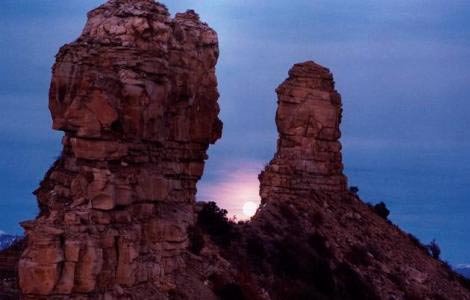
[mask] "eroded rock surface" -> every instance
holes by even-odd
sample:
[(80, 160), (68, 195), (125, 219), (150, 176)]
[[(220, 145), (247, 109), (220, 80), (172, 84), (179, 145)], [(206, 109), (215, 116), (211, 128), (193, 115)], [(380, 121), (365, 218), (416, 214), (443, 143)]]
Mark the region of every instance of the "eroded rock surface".
[(261, 187), (261, 196), (264, 201), (277, 194), (295, 192), (316, 190), (340, 192), (345, 191), (347, 187), (347, 181), (343, 173), (339, 126), (341, 121), (342, 107), (340, 94), (335, 90), (333, 78), (329, 70), (309, 60), (309, 62), (294, 65), (289, 72), (289, 77), (277, 88), (278, 100), (278, 108), (276, 118), (276, 122), (279, 134), (277, 150), (274, 158), (260, 177)]
[[(459, 277), (443, 263), (431, 257), (420, 243), (376, 214), (353, 193), (348, 191), (342, 163), (340, 142), (341, 100), (329, 70), (313, 62), (298, 63), (290, 70), (288, 79), (277, 89), (279, 106), (276, 119), (279, 134), (278, 147), (274, 158), (260, 176), (262, 205), (251, 221), (235, 224), (226, 219), (222, 211), (211, 205), (195, 208), (196, 183), (203, 173), (207, 147), (221, 136), (222, 124), (218, 118), (218, 97), (215, 67), (218, 55), (217, 35), (192, 11), (170, 17), (165, 7), (151, 0), (113, 0), (89, 13), (87, 25), (78, 40), (62, 48), (57, 56), (50, 91), (50, 106), (54, 128), (65, 132), (62, 155), (48, 172), (36, 193), (41, 213), (36, 220), (23, 223), (27, 237), (27, 244), (19, 263), (19, 283), (23, 298), (27, 300), (99, 299), (106, 300), (154, 299), (159, 300), (211, 300), (226, 299), (249, 300), (322, 299), (337, 300), (441, 300), (470, 299), (469, 283)], [(16, 255), (8, 255), (6, 267), (8, 281), (0, 286), (0, 296), (15, 297)]]
[(65, 131), (62, 154), (49, 171), (36, 192), (40, 208), (40, 216), (34, 221), (24, 222), (28, 243), (19, 264), (19, 282), (26, 299), (158, 299), (174, 288), (174, 273), (186, 266), (182, 254), (187, 246), (186, 227), (194, 223), (193, 205), (195, 201), (196, 183), (203, 173), (207, 147), (221, 136), (222, 123), (218, 118), (218, 95), (215, 68), (219, 52), (217, 34), (192, 11), (178, 14), (172, 19), (164, 6), (151, 0), (112, 0), (88, 14), (88, 21), (82, 34), (76, 41), (61, 48), (54, 65), (49, 104), (55, 129)]

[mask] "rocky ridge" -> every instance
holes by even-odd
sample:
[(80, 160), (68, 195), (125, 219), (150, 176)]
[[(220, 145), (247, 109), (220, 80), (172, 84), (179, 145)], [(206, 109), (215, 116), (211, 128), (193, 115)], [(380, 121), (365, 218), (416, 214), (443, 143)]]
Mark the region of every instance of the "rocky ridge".
[[(309, 60), (293, 66), (288, 77), (278, 88), (278, 107), (276, 122), (279, 134), (277, 150), (273, 159), (259, 176), (262, 204), (250, 222), (238, 225), (241, 237), (235, 239), (230, 247), (236, 251), (222, 251), (241, 274), (251, 274), (248, 279), (238, 280), (243, 290), (255, 290), (258, 296), (248, 295), (241, 299), (322, 299), (401, 300), (470, 299), (470, 283), (461, 278), (445, 263), (431, 257), (425, 247), (412, 236), (405, 233), (389, 221), (378, 215), (355, 194), (347, 189), (347, 180), (343, 174), (339, 126), (341, 121), (341, 98), (335, 89), (333, 77), (329, 70)], [(240, 261), (250, 262), (244, 265)]]
[(208, 145), (220, 138), (222, 125), (217, 116), (219, 111), (215, 66), (218, 56), (217, 35), (191, 11), (171, 17), (164, 6), (151, 0), (112, 0), (90, 13), (84, 31), (77, 41), (63, 47), (57, 56), (50, 91), (50, 106), (54, 128), (65, 132), (63, 153), (46, 175), (36, 193), (41, 212), (36, 220), (23, 223), (27, 237), (27, 244), (18, 266), (20, 287), (23, 299), (148, 299), (263, 300), (310, 299), (353, 300), (359, 299), (414, 300), (470, 299), (470, 292), (463, 281), (443, 263), (430, 257), (420, 244), (391, 223), (377, 215), (353, 193), (348, 191), (342, 165), (340, 137), (341, 99), (329, 70), (311, 61), (294, 65), (284, 83), (277, 89), (279, 105), (276, 120), (279, 135), (277, 152), (260, 176), (261, 207), (251, 221), (236, 224), (228, 222), (221, 211), (209, 211), (206, 204), (195, 205), (196, 181), (202, 176)]

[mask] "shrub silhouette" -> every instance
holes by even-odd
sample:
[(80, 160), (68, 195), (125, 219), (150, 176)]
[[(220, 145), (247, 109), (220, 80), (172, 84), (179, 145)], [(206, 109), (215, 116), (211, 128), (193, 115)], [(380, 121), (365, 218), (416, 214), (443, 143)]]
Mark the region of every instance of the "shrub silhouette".
[(435, 239), (433, 239), (426, 247), (429, 253), (433, 258), (438, 259), (440, 258), (441, 250)]
[(236, 233), (234, 223), (230, 221), (227, 217), (227, 211), (218, 207), (215, 202), (209, 202), (203, 204), (202, 210), (198, 213), (198, 219), (197, 223), (205, 232), (209, 234), (212, 240), (216, 243), (221, 246), (229, 246), (232, 240), (236, 237)]
[(388, 217), (390, 213), (390, 210), (387, 208), (385, 203), (383, 202), (379, 202), (381, 203), (375, 204), (373, 208), (376, 214), (383, 218), (383, 219), (388, 220)]
[(352, 186), (349, 188), (350, 192), (351, 192), (355, 194), (357, 194), (359, 192), (359, 188), (356, 186)]
[(387, 208), (385, 203), (384, 202), (380, 202), (380, 203), (374, 205), (370, 203), (366, 203), (369, 207), (371, 209), (379, 216), (388, 221), (388, 217), (390, 213), (390, 210)]

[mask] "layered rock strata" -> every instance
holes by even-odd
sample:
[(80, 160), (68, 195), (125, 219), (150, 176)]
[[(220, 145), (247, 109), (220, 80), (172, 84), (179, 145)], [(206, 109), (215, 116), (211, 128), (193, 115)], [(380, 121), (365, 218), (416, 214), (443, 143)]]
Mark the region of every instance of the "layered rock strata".
[(268, 199), (276, 194), (283, 193), (317, 190), (335, 192), (345, 191), (347, 187), (347, 180), (343, 173), (340, 138), (341, 134), (339, 127), (341, 120), (342, 109), (341, 96), (335, 89), (332, 75), (329, 70), (309, 60), (309, 62), (294, 65), (289, 72), (289, 77), (277, 88), (278, 100), (278, 108), (276, 116), (276, 122), (279, 134), (277, 150), (274, 158), (260, 177), (262, 200)]
[[(278, 110), (276, 118), (279, 135), (277, 154), (260, 176), (262, 205), (250, 222), (233, 223), (224, 218), (224, 211), (206, 203), (195, 209), (196, 184), (203, 171), (208, 146), (220, 137), (222, 125), (218, 117), (218, 96), (215, 69), (218, 54), (217, 35), (190, 10), (171, 19), (165, 7), (151, 0), (112, 0), (89, 14), (86, 27), (78, 40), (62, 48), (57, 56), (50, 92), (50, 106), (54, 128), (65, 132), (62, 154), (49, 171), (36, 192), (41, 213), (36, 220), (23, 223), (27, 236), (27, 245), (18, 265), (21, 294), (25, 300), (97, 299), (102, 300), (156, 299), (161, 300), (276, 300), (295, 299), (366, 300), (459, 299), (470, 300), (470, 286), (444, 263), (431, 257), (420, 243), (377, 214), (355, 194), (348, 191), (342, 164), (339, 126), (342, 112), (340, 95), (336, 92), (331, 72), (313, 62), (298, 63), (289, 71), (289, 77), (278, 89)], [(17, 298), (15, 283), (16, 273), (15, 262), (22, 247), (6, 256), (6, 284), (0, 284), (0, 297)]]
[(62, 47), (56, 57), (50, 90), (50, 107), (54, 129), (65, 131), (62, 154), (47, 173), (36, 193), (40, 208), (40, 215), (36, 220), (23, 223), (28, 242), (19, 264), (19, 284), (26, 299), (129, 299), (144, 292), (157, 298), (174, 287), (173, 275), (185, 265), (181, 255), (187, 247), (187, 226), (193, 224), (196, 184), (203, 172), (208, 146), (220, 137), (222, 124), (218, 117), (218, 95), (215, 68), (219, 52), (217, 34), (192, 11), (178, 14), (172, 19), (164, 6), (151, 0), (112, 0), (88, 14), (88, 20), (81, 36), (74, 42)]

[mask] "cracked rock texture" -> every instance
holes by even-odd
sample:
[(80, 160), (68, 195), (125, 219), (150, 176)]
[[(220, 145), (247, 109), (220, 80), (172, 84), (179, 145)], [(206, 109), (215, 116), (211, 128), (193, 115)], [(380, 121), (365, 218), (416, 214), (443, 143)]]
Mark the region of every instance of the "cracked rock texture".
[(143, 295), (139, 299), (158, 295), (174, 288), (174, 273), (184, 271), (185, 263), (182, 254), (187, 246), (186, 227), (194, 223), (193, 207), (195, 202), (196, 184), (203, 172), (208, 146), (221, 136), (222, 123), (218, 118), (218, 95), (215, 67), (219, 53), (217, 34), (191, 10), (171, 18), (165, 6), (150, 0), (113, 0), (88, 13), (88, 21), (80, 37), (74, 42), (62, 47), (56, 57), (50, 90), (49, 105), (53, 121), (53, 129), (65, 131), (62, 154), (47, 173), (36, 193), (40, 208), (40, 215), (36, 220), (23, 223), (27, 238), (27, 246), (19, 263), (19, 284), (26, 299), (128, 299), (132, 295)]
[(282, 83), (277, 89), (278, 99), (278, 108), (276, 118), (276, 122), (279, 134), (277, 150), (274, 158), (260, 177), (261, 187), (261, 196), (264, 201), (277, 194), (303, 190), (308, 191), (313, 189), (327, 191), (343, 192), (347, 187), (347, 180), (343, 173), (340, 138), (341, 133), (339, 128), (342, 110), (341, 97), (334, 87), (333, 77), (329, 70), (309, 60), (309, 62), (294, 65), (289, 72), (289, 78)]
[[(444, 263), (431, 257), (418, 241), (378, 215), (355, 194), (348, 191), (342, 163), (340, 138), (341, 100), (329, 70), (311, 61), (294, 65), (285, 81), (278, 87), (278, 109), (276, 119), (279, 136), (276, 155), (259, 176), (262, 204), (250, 222), (233, 223), (224, 218), (224, 211), (211, 204), (195, 204), (196, 184), (203, 173), (208, 145), (221, 138), (222, 124), (218, 117), (218, 95), (215, 68), (218, 56), (217, 35), (191, 10), (171, 18), (165, 6), (150, 0), (112, 0), (89, 13), (83, 35), (59, 51), (53, 70), (49, 104), (55, 129), (65, 131), (62, 154), (47, 173), (36, 192), (41, 213), (36, 220), (22, 223), (27, 238), (14, 249), (0, 253), (0, 296), (17, 299), (18, 293), (24, 300), (143, 300), (418, 300), (470, 300), (470, 283), (459, 277)], [(18, 271), (20, 293), (16, 292), (15, 281)]]

